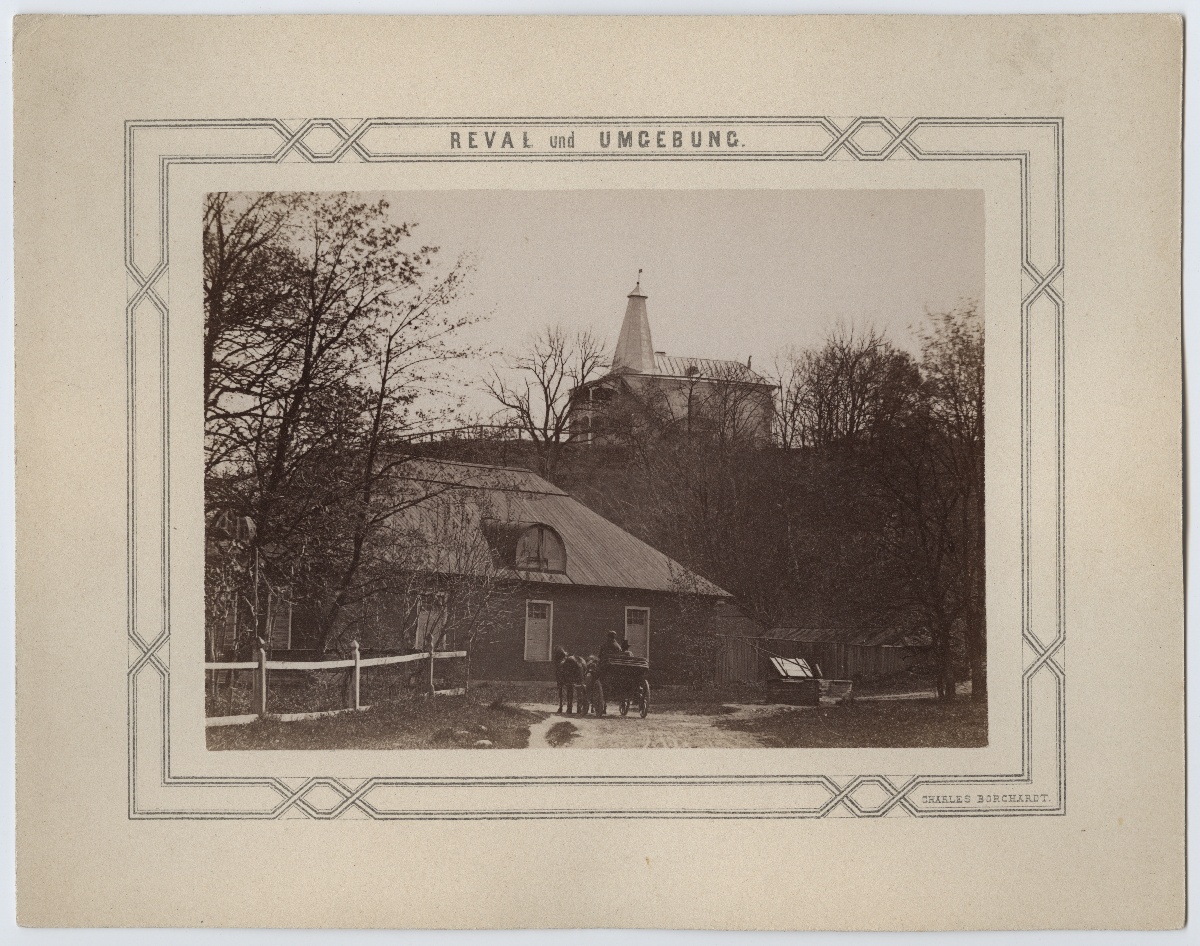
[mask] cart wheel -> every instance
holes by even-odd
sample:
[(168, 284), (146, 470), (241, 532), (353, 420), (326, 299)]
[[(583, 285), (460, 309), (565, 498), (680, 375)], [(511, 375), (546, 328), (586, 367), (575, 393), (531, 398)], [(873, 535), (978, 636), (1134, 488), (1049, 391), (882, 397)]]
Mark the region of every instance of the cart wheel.
[(622, 716), (626, 716), (628, 714), (630, 706), (630, 701), (627, 699), (623, 699), (620, 704), (620, 711)]
[(645, 719), (649, 711), (650, 699), (650, 690), (648, 681), (643, 681), (641, 687), (640, 714), (641, 718)]

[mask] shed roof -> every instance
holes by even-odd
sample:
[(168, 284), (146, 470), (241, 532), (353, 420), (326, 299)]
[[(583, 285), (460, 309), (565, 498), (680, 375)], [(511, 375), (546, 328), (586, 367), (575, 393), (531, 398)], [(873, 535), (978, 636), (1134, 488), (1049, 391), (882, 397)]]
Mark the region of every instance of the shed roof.
[[(404, 464), (399, 477), (422, 484), (441, 485), (468, 500), (461, 505), (474, 517), (472, 526), (481, 541), (487, 541), (484, 519), (499, 523), (546, 524), (560, 535), (566, 548), (566, 570), (562, 573), (519, 570), (505, 565), (507, 573), (527, 581), (672, 592), (683, 588), (705, 595), (730, 597), (728, 593), (603, 517), (547, 481), (526, 470), (438, 460), (412, 459)], [(409, 526), (422, 529), (422, 520), (431, 510), (420, 505), (403, 513)], [(425, 507), (437, 502), (435, 493)]]
[(849, 644), (878, 645), (888, 644), (903, 645), (915, 643), (914, 638), (902, 628), (852, 627), (777, 627), (770, 630), (769, 637), (773, 639), (784, 639), (809, 642), (832, 642)]

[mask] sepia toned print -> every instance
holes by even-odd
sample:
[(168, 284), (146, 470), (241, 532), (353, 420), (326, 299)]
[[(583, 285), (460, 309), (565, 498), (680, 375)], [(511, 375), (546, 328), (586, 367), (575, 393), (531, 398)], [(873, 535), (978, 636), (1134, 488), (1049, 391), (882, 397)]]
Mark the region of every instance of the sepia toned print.
[(205, 700), (209, 749), (980, 747), (988, 744), (984, 536), (983, 197), (977, 190), (872, 191), (212, 192), (204, 198)]
[[(1179, 17), (269, 18), (52, 17), (14, 21), (14, 171), (18, 477), (16, 878), (22, 925), (294, 927), (984, 929), (1177, 927), (1186, 920), (1179, 294), (1181, 25)], [(982, 715), (961, 621), (950, 626), (955, 701), (938, 701), (932, 626), (918, 616), (901, 555), (906, 513), (879, 525), (896, 440), (783, 447), (783, 370), (844, 332), (887, 341), (881, 352), (926, 383), (924, 334), (973, 303), (986, 324), (986, 746)], [(271, 412), (294, 389), (296, 338), (319, 214), (347, 222), (388, 201), (361, 235), (397, 292), (348, 327), (298, 420), (270, 502)], [(355, 498), (385, 328), (449, 277), (462, 260), (462, 283), (429, 317), (447, 320), (446, 356), (403, 370), (421, 395), (388, 409), (386, 470), (369, 504)], [(601, 361), (557, 444), (528, 434), (492, 391), (524, 392), (522, 361), (553, 326), (568, 343), (590, 333)], [(204, 212), (223, 194), (231, 224), (259, 197), (297, 203), (253, 266), (225, 273), (252, 306), (225, 310), (238, 332), (207, 334)], [(805, 631), (804, 646), (843, 647), (816, 632), (901, 629), (928, 662), (889, 694), (879, 668), (802, 655), (823, 700), (816, 708), (782, 701), (790, 629)], [(589, 682), (565, 677), (562, 695), (545, 647), (598, 663), (610, 630), (640, 650), (644, 628), (650, 703), (595, 716)], [(717, 363), (736, 363), (773, 386), (771, 436), (721, 453), (721, 402), (749, 401)], [(752, 643), (711, 663), (667, 637), (733, 605), (755, 627), (715, 635)], [(620, 584), (630, 562), (592, 552), (609, 539), (690, 574), (664, 593)], [(656, 374), (613, 368), (633, 289), (643, 297)], [(359, 564), (334, 610), (358, 520), (374, 510)], [(808, 745), (769, 746), (764, 721), (793, 721)], [(930, 391), (879, 430), (898, 437)], [(587, 543), (568, 529), (578, 516), (607, 532)], [(547, 879), (570, 875), (571, 896), (554, 896)], [(585, 566), (601, 586), (567, 584)], [(592, 596), (570, 614), (568, 593)]]

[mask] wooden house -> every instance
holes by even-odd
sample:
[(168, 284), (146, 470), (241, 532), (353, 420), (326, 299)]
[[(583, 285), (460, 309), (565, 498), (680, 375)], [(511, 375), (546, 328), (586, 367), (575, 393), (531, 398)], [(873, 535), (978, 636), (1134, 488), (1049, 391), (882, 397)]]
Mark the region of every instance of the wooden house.
[(572, 391), (569, 421), (572, 441), (600, 445), (619, 439), (640, 425), (651, 425), (658, 434), (689, 435), (702, 432), (719, 433), (728, 439), (761, 445), (770, 441), (774, 419), (776, 386), (741, 361), (672, 355), (654, 349), (645, 293), (641, 289), (640, 280), (628, 296), (626, 310), (608, 373), (584, 383)]
[[(456, 622), (452, 595), (439, 595), (440, 583), (474, 577), (493, 586), (471, 640), (471, 674), (474, 679), (543, 680), (553, 679), (552, 650), (560, 644), (571, 654), (595, 654), (610, 630), (628, 641), (633, 654), (650, 658), (651, 665), (670, 674), (673, 639), (702, 612), (724, 615), (737, 610), (729, 594), (527, 470), (416, 458), (404, 464), (402, 475), (428, 498), (406, 511), (397, 527), (423, 536), (427, 559), (421, 563), (422, 590), (394, 608), (395, 619), (382, 622), (376, 638), (363, 643), (374, 648), (427, 647), (429, 634)], [(461, 637), (445, 642), (456, 650), (467, 643)]]

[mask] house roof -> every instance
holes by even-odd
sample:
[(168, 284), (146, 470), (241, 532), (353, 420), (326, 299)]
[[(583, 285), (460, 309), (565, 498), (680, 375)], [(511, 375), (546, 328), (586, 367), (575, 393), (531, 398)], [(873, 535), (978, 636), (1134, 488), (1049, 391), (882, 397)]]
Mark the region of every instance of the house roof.
[(775, 627), (770, 630), (768, 636), (772, 639), (784, 639), (809, 642), (832, 642), (848, 644), (877, 645), (887, 644), (906, 645), (916, 643), (915, 639), (902, 628), (843, 627), (821, 628), (806, 627), (798, 628)]
[[(446, 486), (446, 492), (465, 499), (461, 507), (471, 519), (469, 527), (485, 542), (489, 531), (496, 532), (495, 524), (547, 524), (559, 534), (566, 548), (566, 568), (562, 573), (519, 570), (506, 563), (501, 571), (525, 581), (672, 592), (685, 591), (728, 598), (730, 594), (614, 524), (547, 481), (526, 470), (438, 460), (412, 459), (403, 464), (399, 477), (427, 486)], [(438, 494), (432, 490), (430, 501), (404, 513), (408, 525), (431, 534), (428, 526)]]
[(408, 458), (400, 468), (399, 478), (421, 483), (507, 492), (525, 492), (566, 496), (562, 490), (531, 472), (522, 468), (495, 466), (431, 458)]
[(656, 351), (654, 375), (687, 377), (690, 369), (694, 369), (701, 378), (756, 384), (770, 384), (763, 377), (744, 364), (736, 360), (701, 358), (668, 355)]
[(718, 635), (736, 637), (763, 637), (767, 631), (757, 622), (743, 613), (737, 606), (718, 609), (710, 619), (712, 631)]
[(671, 378), (686, 379), (694, 375), (702, 380), (774, 387), (773, 383), (739, 361), (731, 360), (668, 355), (661, 352), (654, 352), (654, 370), (635, 371), (618, 364), (608, 373), (579, 385), (579, 390), (599, 385), (611, 379), (624, 377)]
[(665, 377), (688, 377), (690, 372), (711, 380), (768, 385), (772, 384), (748, 366), (734, 360), (671, 356), (654, 350), (646, 302), (647, 296), (640, 288), (641, 270), (639, 270), (637, 284), (627, 298), (627, 305), (612, 360), (613, 374), (629, 373)]

